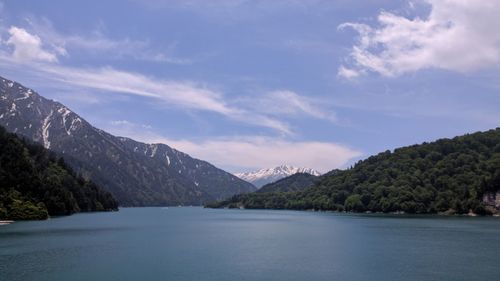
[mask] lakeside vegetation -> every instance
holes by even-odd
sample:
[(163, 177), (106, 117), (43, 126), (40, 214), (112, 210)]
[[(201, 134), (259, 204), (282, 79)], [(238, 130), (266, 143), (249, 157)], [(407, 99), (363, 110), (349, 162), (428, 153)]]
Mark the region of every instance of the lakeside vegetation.
[(443, 139), (430, 143), (426, 143), (396, 149), (392, 152), (388, 150), (359, 162), (349, 169), (325, 175), (313, 185), (305, 190), (294, 192), (252, 193), (237, 195), (227, 200), (213, 203), (206, 206), (213, 208), (246, 208), (269, 209), (322, 210), (360, 212), (399, 212), (423, 214), (430, 213), (465, 214), (471, 212), (484, 215), (496, 212), (495, 208), (484, 203), (482, 198), (484, 194), (497, 192), (500, 188), (500, 128), (484, 132), (479, 132), (449, 139)]
[(51, 152), (46, 150), (43, 146), (26, 141), (0, 127), (0, 219), (21, 220), (34, 220), (45, 219), (51, 216), (69, 215), (78, 212), (118, 210), (118, 204), (111, 194), (101, 189), (93, 183), (75, 174), (71, 168), (67, 166), (62, 158), (58, 158)]

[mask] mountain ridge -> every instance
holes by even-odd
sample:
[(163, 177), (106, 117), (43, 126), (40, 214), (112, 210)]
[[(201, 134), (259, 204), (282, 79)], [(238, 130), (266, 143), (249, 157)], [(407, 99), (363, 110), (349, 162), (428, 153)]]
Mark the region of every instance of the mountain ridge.
[(305, 173), (318, 176), (322, 174), (313, 169), (309, 168), (296, 167), (289, 165), (284, 164), (273, 168), (265, 168), (251, 172), (239, 173), (235, 173), (236, 176), (253, 184), (259, 188), (265, 185), (297, 173)]
[(200, 205), (205, 202), (229, 197), (236, 194), (255, 190), (254, 186), (202, 160), (196, 159), (165, 144), (146, 144), (124, 137), (117, 137), (93, 126), (61, 103), (44, 98), (34, 91), (16, 82), (0, 77), (0, 122), (8, 131), (19, 134), (35, 141), (63, 156), (76, 171), (113, 193), (122, 206), (183, 205)]

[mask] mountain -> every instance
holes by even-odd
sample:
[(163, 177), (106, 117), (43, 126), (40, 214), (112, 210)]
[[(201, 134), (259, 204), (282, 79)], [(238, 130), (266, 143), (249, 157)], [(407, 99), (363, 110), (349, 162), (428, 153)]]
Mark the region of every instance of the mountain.
[(110, 193), (102, 190), (93, 183), (75, 175), (73, 171), (67, 167), (63, 159), (58, 159), (39, 144), (34, 144), (19, 138), (16, 134), (7, 133), (4, 128), (0, 126), (0, 219), (12, 219), (16, 220), (29, 219), (45, 219), (49, 216), (66, 215), (82, 211), (102, 211), (117, 210), (117, 203)]
[(359, 162), (352, 168), (340, 171), (335, 171), (323, 176), (313, 186), (301, 191), (284, 193), (254, 193), (238, 195), (228, 200), (207, 205), (209, 207), (267, 208), (307, 210), (307, 209), (361, 212), (391, 212), (465, 214), (469, 213), (482, 214), (500, 213), (500, 127), (493, 130), (466, 135), (449, 139), (441, 139), (431, 143), (426, 143), (396, 149), (392, 152), (386, 151)]
[(304, 168), (299, 168), (287, 165), (282, 165), (274, 168), (262, 169), (257, 171), (244, 173), (236, 173), (235, 175), (240, 178), (246, 181), (251, 183), (259, 188), (266, 184), (274, 182), (278, 180), (297, 173), (305, 173), (310, 174), (319, 177), (320, 173), (312, 169)]
[(64, 158), (75, 171), (111, 192), (123, 206), (180, 205), (199, 205), (209, 201), (224, 199), (236, 194), (253, 191), (255, 187), (233, 175), (219, 169), (207, 162), (195, 159), (184, 153), (163, 144), (146, 144), (127, 138), (114, 136), (93, 126), (62, 104), (42, 97), (34, 91), (14, 82), (0, 77), (0, 124), (10, 131), (42, 144)]
[(290, 176), (283, 178), (272, 183), (267, 184), (262, 187), (255, 192), (259, 193), (282, 192), (289, 192), (302, 190), (307, 188), (313, 185), (320, 177), (310, 174), (306, 173), (297, 173)]

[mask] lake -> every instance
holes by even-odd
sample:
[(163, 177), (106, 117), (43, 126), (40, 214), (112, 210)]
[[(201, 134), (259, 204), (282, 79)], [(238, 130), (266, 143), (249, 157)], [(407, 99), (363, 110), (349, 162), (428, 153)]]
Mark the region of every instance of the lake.
[(215, 280), (219, 281), (254, 280), (270, 281), (277, 280), (427, 280), (500, 280), (500, 218), (484, 217), (395, 216), (383, 215), (359, 215), (307, 212), (258, 210), (226, 210), (183, 207), (179, 208), (123, 208), (118, 212), (81, 214), (42, 221), (20, 222), (0, 227), (0, 280), (173, 280)]

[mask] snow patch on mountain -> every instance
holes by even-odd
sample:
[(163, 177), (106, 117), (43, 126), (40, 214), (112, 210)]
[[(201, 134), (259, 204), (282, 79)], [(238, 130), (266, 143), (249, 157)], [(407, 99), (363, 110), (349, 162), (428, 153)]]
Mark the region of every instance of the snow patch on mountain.
[(23, 100), (30, 98), (30, 97), (32, 94), (32, 90), (30, 89), (26, 90), (28, 91), (23, 92), (21, 97), (15, 98), (14, 101), (18, 101)]
[(259, 188), (266, 184), (270, 183), (297, 173), (307, 173), (316, 176), (318, 176), (322, 174), (313, 169), (307, 168), (296, 167), (288, 165), (282, 165), (274, 168), (261, 169), (257, 171), (244, 173), (236, 173), (235, 176), (253, 184)]
[(39, 143), (52, 150), (58, 155), (64, 155), (70, 165), (77, 171), (93, 179), (100, 185), (114, 193), (122, 204), (130, 206), (185, 204), (197, 205), (227, 198), (236, 194), (254, 191), (254, 186), (204, 161), (189, 156), (164, 144), (145, 144), (123, 137), (116, 137), (100, 129), (94, 127), (69, 108), (58, 102), (44, 98), (34, 91), (19, 84), (0, 77), (0, 125), (13, 132)]
[(50, 123), (53, 114), (53, 110), (51, 110), (49, 115), (43, 120), (42, 128), (42, 132), (43, 144), (45, 148), (49, 149), (50, 147), (49, 134), (49, 130), (51, 122)]

